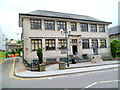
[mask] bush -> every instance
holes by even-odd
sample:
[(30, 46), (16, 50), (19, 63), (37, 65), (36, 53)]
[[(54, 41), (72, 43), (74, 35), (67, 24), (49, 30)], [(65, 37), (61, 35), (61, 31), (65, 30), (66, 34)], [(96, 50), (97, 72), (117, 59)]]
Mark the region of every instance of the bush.
[(111, 52), (113, 58), (120, 57), (120, 40), (115, 39), (110, 42)]
[(37, 53), (38, 59), (39, 57), (39, 62), (40, 64), (43, 63), (43, 56), (42, 49), (40, 48), (38, 48)]

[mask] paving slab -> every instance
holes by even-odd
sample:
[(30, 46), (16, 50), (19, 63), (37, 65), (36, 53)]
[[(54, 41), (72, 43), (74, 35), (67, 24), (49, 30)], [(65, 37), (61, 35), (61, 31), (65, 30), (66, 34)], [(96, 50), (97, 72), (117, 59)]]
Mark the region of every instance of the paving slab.
[(15, 75), (19, 77), (27, 78), (31, 78), (46, 77), (53, 76), (64, 75), (68, 74), (81, 73), (93, 71), (108, 69), (113, 68), (118, 68), (120, 65), (120, 64), (117, 63), (120, 63), (119, 61), (104, 61), (100, 63), (83, 62), (82, 63), (72, 64), (69, 65), (71, 66), (66, 68), (68, 69), (60, 70), (59, 71), (59, 66), (58, 64), (54, 64), (47, 67), (46, 66), (46, 71), (41, 72), (37, 71), (31, 71), (27, 70), (26, 66), (22, 63), (22, 59), (20, 57), (19, 60), (14, 64), (16, 64), (15, 67)]

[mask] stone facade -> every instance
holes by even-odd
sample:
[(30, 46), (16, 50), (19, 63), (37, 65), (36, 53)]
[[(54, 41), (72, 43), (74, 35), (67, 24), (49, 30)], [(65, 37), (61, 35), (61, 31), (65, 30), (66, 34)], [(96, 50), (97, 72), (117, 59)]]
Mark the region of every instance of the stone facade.
[[(37, 17), (34, 13), (34, 15), (28, 14), (19, 14), (20, 27), (22, 27), (22, 40), (24, 41), (23, 46), (24, 55), (24, 59), (33, 60), (31, 59), (36, 59), (38, 58), (36, 53), (37, 52), (32, 50), (32, 44), (31, 40), (34, 39), (40, 39), (42, 43), (41, 45), (42, 45), (41, 47), (43, 51), (44, 62), (46, 62), (47, 58), (49, 60), (53, 60), (59, 61), (61, 57), (62, 58), (66, 58), (66, 54), (61, 54), (61, 49), (59, 49), (59, 39), (67, 39), (64, 37), (66, 36), (61, 34), (60, 30), (58, 30), (58, 21), (62, 21), (66, 22), (66, 30), (72, 29), (71, 28), (71, 22), (76, 22), (77, 31), (71, 31), (71, 32), (68, 36), (68, 55), (73, 55), (73, 52), (77, 52), (79, 56), (82, 56), (83, 54), (87, 54), (90, 58), (93, 53), (91, 46), (92, 46), (92, 40), (96, 39), (98, 42), (98, 53), (103, 57), (108, 56), (110, 55), (109, 44), (108, 26), (111, 23), (107, 22), (99, 21), (83, 20), (85, 19), (81, 20), (80, 20), (64, 18), (43, 16), (37, 15)], [(46, 39), (54, 39), (55, 41), (55, 49), (53, 50), (46, 50)], [(31, 19), (34, 19), (41, 20), (41, 29), (31, 29)], [(45, 20), (53, 20), (54, 22), (54, 26), (55, 26), (54, 30), (49, 30), (45, 29)], [(86, 32), (82, 31), (81, 28), (81, 23), (85, 23), (88, 24), (88, 31)], [(85, 49), (83, 47), (83, 39), (87, 39), (89, 42), (89, 47)], [(97, 32), (91, 32), (91, 24), (95, 24), (97, 27)], [(101, 44), (101, 39), (103, 39), (107, 42), (105, 42), (106, 46), (104, 48), (100, 48)], [(105, 31), (106, 32), (99, 32), (99, 25), (104, 25)], [(76, 40), (75, 42), (73, 41)]]

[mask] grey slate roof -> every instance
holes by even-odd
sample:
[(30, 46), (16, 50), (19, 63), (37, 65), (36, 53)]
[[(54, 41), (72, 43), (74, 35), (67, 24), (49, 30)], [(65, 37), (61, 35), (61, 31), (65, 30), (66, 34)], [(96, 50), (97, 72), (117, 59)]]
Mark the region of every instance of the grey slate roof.
[(120, 25), (113, 27), (109, 29), (109, 35), (114, 35), (120, 33)]
[(18, 14), (20, 15), (24, 15), (37, 16), (49, 17), (56, 18), (70, 19), (77, 20), (82, 20), (86, 21), (84, 20), (89, 21), (93, 21), (100, 22), (109, 23), (109, 24), (112, 22), (108, 22), (102, 21), (98, 19), (88, 16), (75, 14), (67, 13), (57, 12), (51, 11), (41, 10), (37, 10), (26, 14)]

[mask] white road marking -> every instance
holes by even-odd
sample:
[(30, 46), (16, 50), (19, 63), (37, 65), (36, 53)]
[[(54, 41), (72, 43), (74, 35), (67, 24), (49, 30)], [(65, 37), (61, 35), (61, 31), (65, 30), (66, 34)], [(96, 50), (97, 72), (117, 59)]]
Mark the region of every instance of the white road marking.
[(120, 81), (120, 80), (112, 80), (110, 81), (101, 81), (98, 83), (105, 83), (116, 82)]
[(87, 86), (80, 90), (83, 90), (87, 88), (89, 88), (97, 84), (99, 82), (95, 82)]
[(89, 88), (99, 83), (107, 83), (116, 82), (120, 81), (120, 80), (111, 80), (107, 81), (103, 81), (95, 82), (87, 86), (80, 90), (83, 90), (87, 88)]

